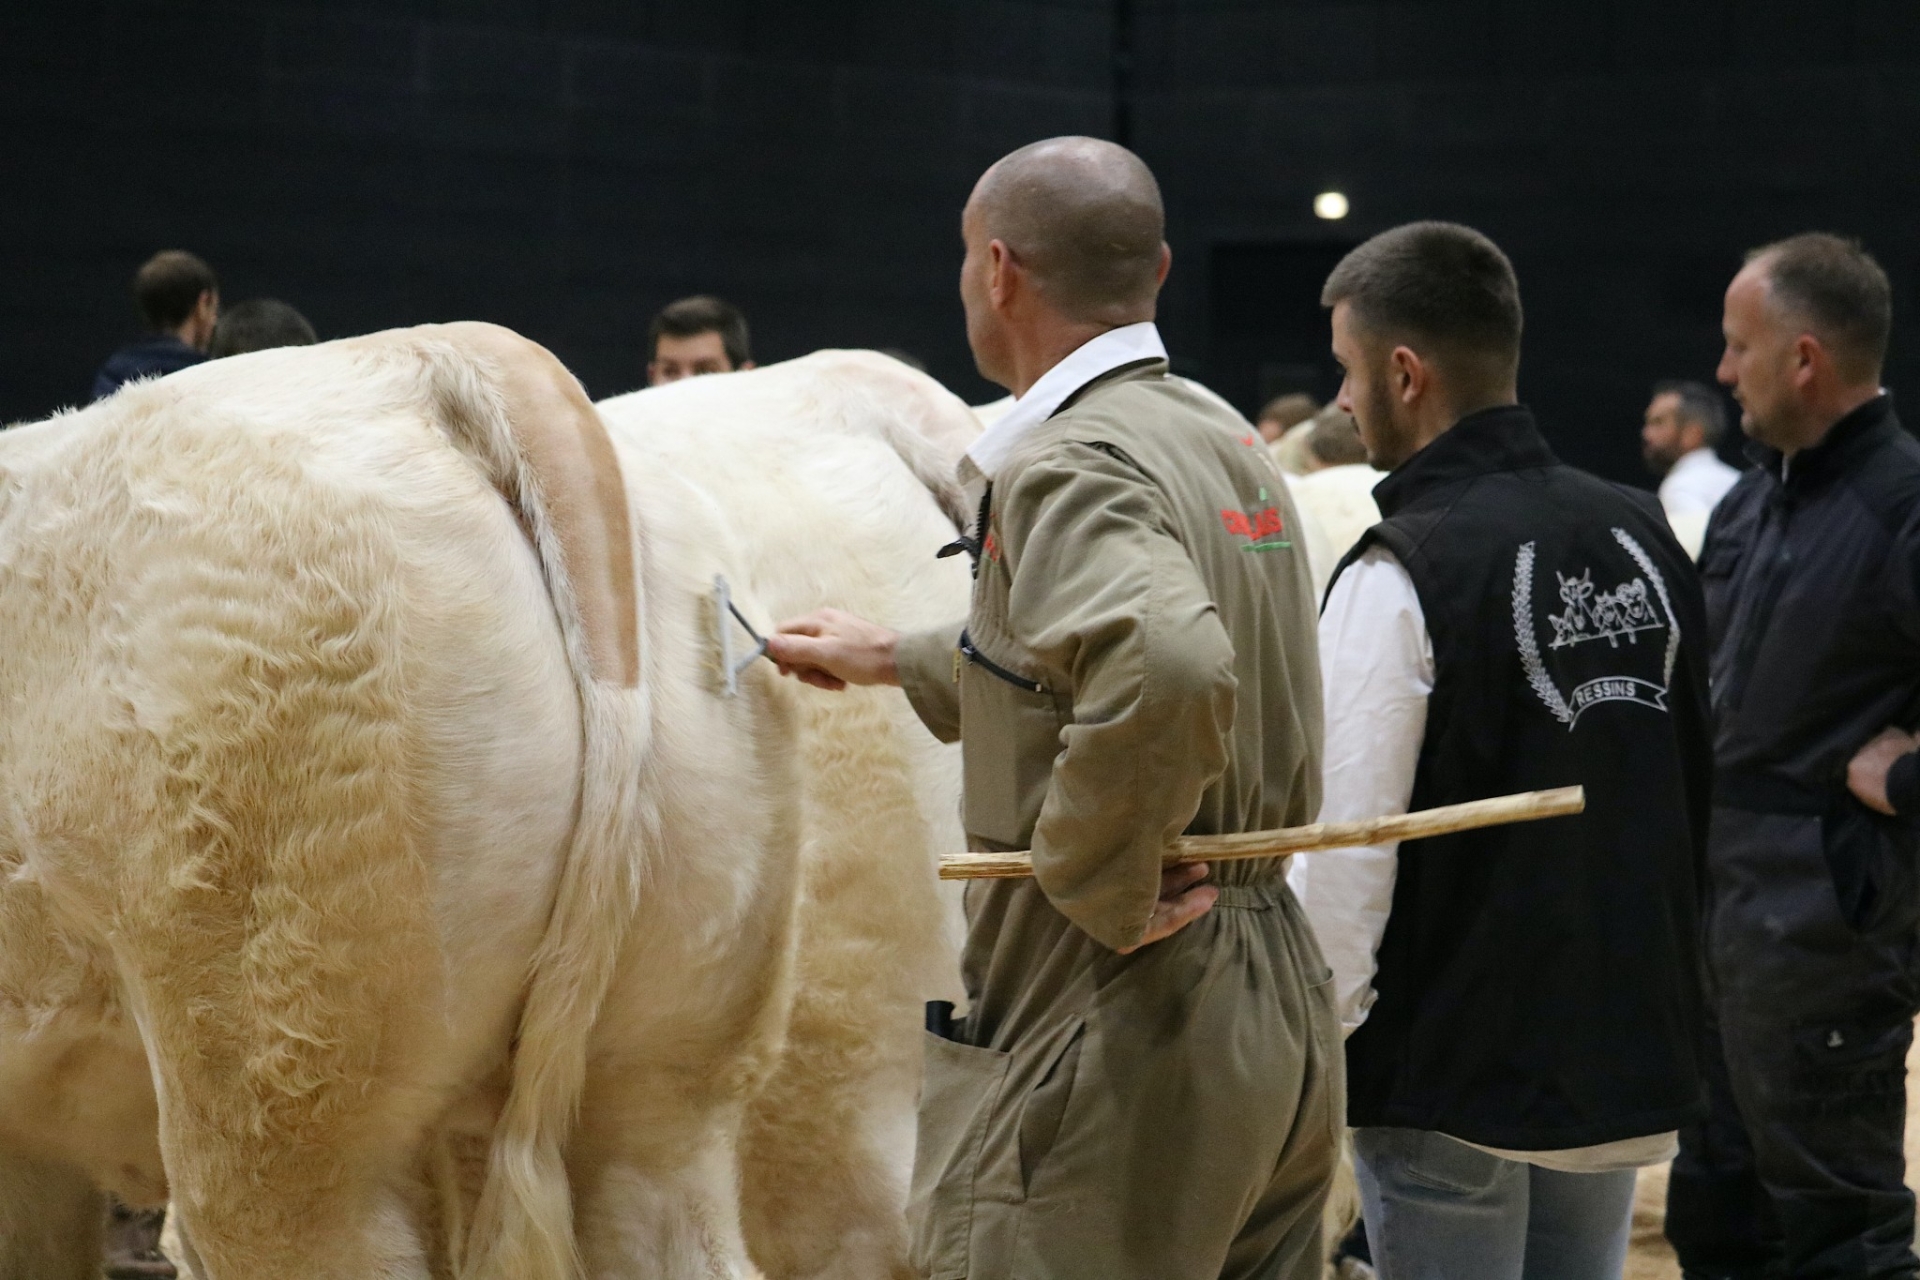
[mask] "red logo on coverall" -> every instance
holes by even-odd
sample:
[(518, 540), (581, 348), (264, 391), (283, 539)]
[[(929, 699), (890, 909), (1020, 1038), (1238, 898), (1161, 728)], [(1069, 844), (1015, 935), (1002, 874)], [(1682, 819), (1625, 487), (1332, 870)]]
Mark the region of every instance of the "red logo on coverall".
[(1256, 540), (1285, 532), (1282, 516), (1276, 506), (1269, 506), (1259, 511), (1250, 513), (1224, 508), (1220, 513), (1225, 529), (1229, 534)]

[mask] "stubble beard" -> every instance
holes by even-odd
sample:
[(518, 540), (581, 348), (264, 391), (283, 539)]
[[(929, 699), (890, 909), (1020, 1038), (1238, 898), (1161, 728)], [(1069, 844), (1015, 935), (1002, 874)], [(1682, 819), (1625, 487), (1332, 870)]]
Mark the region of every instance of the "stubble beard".
[(1369, 463), (1377, 470), (1394, 471), (1404, 464), (1416, 451), (1413, 446), (1414, 434), (1411, 428), (1404, 428), (1396, 421), (1392, 412), (1392, 389), (1384, 371), (1369, 379), (1369, 395), (1374, 438), (1379, 448), (1369, 447)]

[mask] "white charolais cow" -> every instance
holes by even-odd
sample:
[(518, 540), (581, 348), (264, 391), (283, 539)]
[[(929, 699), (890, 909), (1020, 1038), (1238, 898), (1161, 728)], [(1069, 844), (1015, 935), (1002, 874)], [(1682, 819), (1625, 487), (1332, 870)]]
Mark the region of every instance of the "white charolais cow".
[(171, 1197), (203, 1280), (450, 1275), (540, 1280), (577, 1276), (885, 1276), (900, 1271), (921, 1002), (950, 982), (950, 934), (933, 876), (932, 852), (957, 846), (957, 762), (924, 737), (898, 693), (819, 696), (759, 664), (722, 696), (710, 585), (722, 573), (754, 624), (829, 603), (913, 627), (964, 609), (965, 569), (929, 558), (960, 516), (948, 477), (973, 419), (934, 383), (883, 357), (839, 352), (610, 402), (611, 431), (551, 355), (501, 329), (456, 324), (211, 362), (0, 438), (0, 1175), (54, 1161), (137, 1203)]

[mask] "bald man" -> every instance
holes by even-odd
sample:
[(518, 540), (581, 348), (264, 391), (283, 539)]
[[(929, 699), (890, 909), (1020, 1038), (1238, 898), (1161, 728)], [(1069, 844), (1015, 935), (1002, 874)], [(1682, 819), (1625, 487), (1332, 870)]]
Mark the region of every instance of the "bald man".
[(1225, 406), (1171, 377), (1153, 316), (1169, 263), (1158, 185), (1137, 156), (1104, 141), (1062, 137), (1014, 151), (981, 177), (964, 212), (961, 293), (978, 368), (1018, 397), (960, 464), (979, 505), (975, 528), (951, 548), (973, 557), (976, 587), (967, 620), (909, 637), (830, 610), (787, 624), (772, 644), (782, 668), (822, 687), (898, 682), (935, 735), (964, 745), (964, 822), (976, 850), (1033, 849), (1034, 878), (975, 882), (968, 891), (967, 1016), (956, 1023), (931, 1012), (911, 1212), (915, 1264), (925, 1276), (1182, 1280), (1320, 1276), (1320, 1217), (1344, 1108), (1341, 1058), (1324, 962), (1275, 859), (1161, 870), (1164, 850), (1178, 834), (1238, 832), (1311, 821), (1319, 805), (1321, 707), (1311, 582), (1287, 495), (1257, 436)]

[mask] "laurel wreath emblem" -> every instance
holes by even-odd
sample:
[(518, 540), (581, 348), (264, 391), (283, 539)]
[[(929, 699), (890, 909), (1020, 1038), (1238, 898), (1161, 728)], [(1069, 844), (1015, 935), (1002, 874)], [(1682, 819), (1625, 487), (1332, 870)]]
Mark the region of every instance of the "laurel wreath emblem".
[(1532, 540), (1518, 545), (1515, 560), (1512, 607), (1517, 650), (1529, 684), (1555, 718), (1571, 729), (1580, 714), (1597, 701), (1624, 699), (1664, 709), (1664, 696), (1671, 685), (1682, 635), (1665, 580), (1641, 544), (1621, 527), (1612, 527), (1611, 534), (1647, 578), (1659, 600), (1669, 634), (1663, 658), (1662, 683), (1658, 689), (1636, 678), (1620, 677), (1589, 681), (1573, 692), (1580, 708), (1573, 707), (1548, 671), (1540, 653), (1534, 623), (1532, 591), (1537, 545)]

